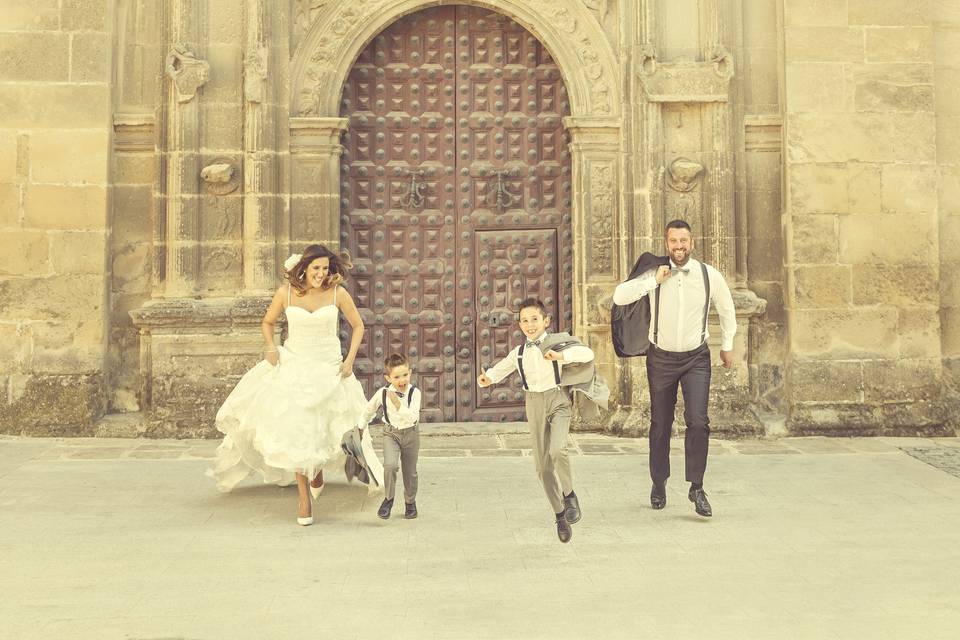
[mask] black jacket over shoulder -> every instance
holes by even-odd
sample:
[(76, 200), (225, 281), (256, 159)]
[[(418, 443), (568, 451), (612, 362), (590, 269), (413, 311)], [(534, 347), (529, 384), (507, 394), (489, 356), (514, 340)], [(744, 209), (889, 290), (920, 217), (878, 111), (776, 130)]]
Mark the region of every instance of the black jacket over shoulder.
[[(632, 303), (625, 305), (612, 304), (611, 313), (611, 329), (613, 346), (617, 356), (622, 358), (646, 355), (649, 345), (649, 330), (651, 319), (650, 296), (647, 295)], [(669, 257), (656, 255), (645, 251), (637, 260), (627, 279), (631, 280), (646, 272), (661, 266), (670, 264)]]

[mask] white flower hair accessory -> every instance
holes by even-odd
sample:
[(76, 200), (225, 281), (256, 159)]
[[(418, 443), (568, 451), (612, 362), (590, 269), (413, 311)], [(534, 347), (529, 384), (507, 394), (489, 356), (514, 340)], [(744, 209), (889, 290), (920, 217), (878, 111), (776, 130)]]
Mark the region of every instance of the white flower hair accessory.
[(289, 271), (295, 267), (299, 263), (302, 258), (302, 254), (297, 253), (291, 255), (285, 260), (284, 265), (285, 270)]

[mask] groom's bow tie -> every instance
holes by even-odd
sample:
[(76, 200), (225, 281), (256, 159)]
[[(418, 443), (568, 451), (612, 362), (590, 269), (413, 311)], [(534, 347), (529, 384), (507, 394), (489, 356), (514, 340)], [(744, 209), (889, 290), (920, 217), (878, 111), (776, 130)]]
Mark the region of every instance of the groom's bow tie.
[(690, 269), (689, 267), (683, 267), (671, 266), (671, 271), (675, 272), (679, 272), (685, 274), (689, 273)]

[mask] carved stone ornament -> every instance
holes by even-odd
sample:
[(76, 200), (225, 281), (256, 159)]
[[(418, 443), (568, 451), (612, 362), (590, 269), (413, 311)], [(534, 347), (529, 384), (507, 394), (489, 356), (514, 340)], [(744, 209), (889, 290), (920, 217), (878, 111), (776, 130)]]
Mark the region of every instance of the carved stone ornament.
[[(321, 116), (321, 94), (334, 80), (333, 76), (338, 57), (344, 49), (344, 43), (359, 23), (380, 11), (393, 0), (353, 0), (343, 3), (297, 2), (297, 29), (312, 30), (317, 19), (326, 21), (322, 34), (311, 47), (303, 72), (303, 80), (297, 91), (296, 113), (304, 117)], [(565, 5), (582, 0), (566, 0), (562, 2), (552, 0), (548, 2), (530, 2), (535, 11), (540, 13), (551, 26), (561, 32), (564, 39), (575, 52), (587, 78), (593, 115), (610, 115), (614, 110), (612, 94), (617, 80), (605, 71), (592, 26), (579, 25), (577, 16)], [(602, 17), (608, 10), (609, 0), (584, 0), (589, 8), (599, 12)], [(319, 12), (317, 7), (325, 7), (325, 11)], [(305, 41), (298, 46), (307, 46)]]
[(609, 10), (609, 4), (608, 0), (583, 0), (584, 4), (590, 9), (596, 13), (601, 22), (606, 16)]
[(670, 165), (668, 169), (668, 174), (669, 178), (668, 183), (669, 187), (675, 191), (685, 193), (693, 190), (696, 186), (699, 177), (704, 170), (704, 166), (694, 161), (682, 157), (674, 160)]
[(247, 101), (253, 103), (260, 103), (264, 101), (266, 92), (267, 64), (267, 49), (261, 46), (254, 50), (249, 52), (245, 60), (244, 69), (244, 94)]
[(176, 89), (178, 102), (183, 103), (191, 101), (196, 95), (197, 91), (209, 81), (209, 63), (199, 59), (183, 44), (178, 44), (167, 54), (165, 72), (172, 80)]
[(613, 220), (615, 211), (613, 175), (612, 166), (604, 164), (593, 164), (590, 169), (591, 208), (590, 213), (590, 234), (591, 238), (590, 255), (594, 270), (600, 272), (608, 272), (612, 270), (612, 261), (611, 248), (613, 232)]
[(207, 192), (217, 195), (226, 195), (236, 190), (239, 185), (239, 178), (235, 169), (231, 163), (227, 162), (215, 162), (204, 167), (201, 172), (201, 177), (205, 184)]

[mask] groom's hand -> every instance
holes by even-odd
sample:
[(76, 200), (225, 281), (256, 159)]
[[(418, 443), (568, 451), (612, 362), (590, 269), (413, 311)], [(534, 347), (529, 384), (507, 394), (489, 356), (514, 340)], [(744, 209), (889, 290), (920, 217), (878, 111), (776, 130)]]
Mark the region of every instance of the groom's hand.
[(656, 282), (658, 285), (663, 283), (667, 279), (671, 276), (671, 268), (667, 265), (661, 265), (657, 270), (655, 277)]
[(728, 369), (732, 368), (733, 364), (733, 358), (732, 351), (724, 351), (720, 350), (720, 358), (724, 367)]

